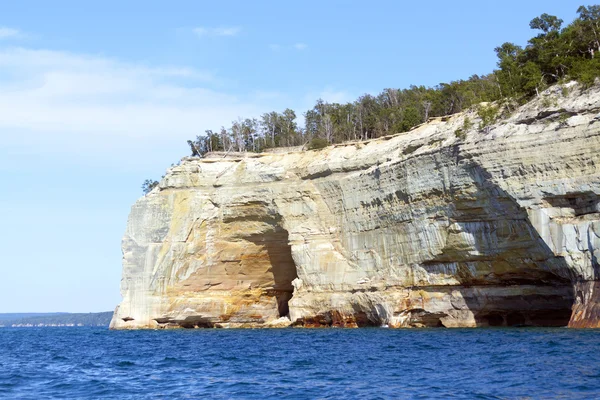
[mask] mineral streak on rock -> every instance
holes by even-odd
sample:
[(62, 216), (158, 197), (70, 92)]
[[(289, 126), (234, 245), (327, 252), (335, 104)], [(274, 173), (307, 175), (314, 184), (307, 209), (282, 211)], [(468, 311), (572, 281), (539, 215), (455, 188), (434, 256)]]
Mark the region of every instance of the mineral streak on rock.
[[(319, 151), (291, 151), (287, 153), (216, 155), (202, 159), (188, 158), (169, 170), (159, 186), (133, 205), (123, 242), (122, 302), (114, 314), (111, 328), (199, 327), (364, 326), (416, 327), (429, 326), (461, 327), (522, 325), (547, 326), (600, 327), (600, 123), (594, 119), (600, 109), (600, 88), (583, 90), (570, 83), (565, 91), (556, 86), (529, 103), (505, 115), (489, 130), (479, 131), (476, 111), (431, 120), (407, 133), (373, 140), (332, 146)], [(475, 124), (464, 136), (455, 134), (467, 117)]]

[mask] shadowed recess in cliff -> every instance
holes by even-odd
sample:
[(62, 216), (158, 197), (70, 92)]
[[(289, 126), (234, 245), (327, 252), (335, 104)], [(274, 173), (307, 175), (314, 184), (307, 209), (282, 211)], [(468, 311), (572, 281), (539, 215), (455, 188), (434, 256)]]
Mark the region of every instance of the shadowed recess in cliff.
[(558, 208), (561, 212), (561, 216), (568, 217), (580, 217), (588, 215), (599, 214), (600, 212), (600, 198), (595, 192), (584, 192), (580, 193), (569, 193), (559, 196), (548, 196), (542, 199), (551, 207)]
[[(475, 196), (474, 204), (478, 210), (478, 224), (463, 223), (464, 235), (472, 240), (473, 251), (467, 252), (462, 263), (475, 274), (457, 274), (463, 285), (461, 293), (479, 326), (568, 326), (575, 295), (569, 277), (559, 275), (554, 271), (567, 271), (569, 268), (564, 257), (556, 256), (540, 236), (528, 217), (527, 213), (514, 198), (495, 183), (490, 173), (479, 165), (469, 163), (465, 166), (478, 190)], [(462, 218), (470, 222), (472, 213), (463, 213), (460, 208), (461, 200), (454, 200), (457, 205), (455, 214), (450, 217), (459, 224)], [(515, 240), (515, 233), (519, 234), (520, 241)]]
[(297, 278), (297, 271), (296, 266), (292, 257), (287, 230), (275, 224), (270, 231), (262, 234), (256, 234), (248, 236), (245, 239), (252, 242), (258, 246), (262, 246), (266, 251), (270, 265), (269, 272), (273, 273), (273, 286), (267, 290), (276, 297), (277, 301), (278, 312), (280, 317), (288, 316), (289, 312), (289, 301), (293, 295), (293, 288), (292, 281)]

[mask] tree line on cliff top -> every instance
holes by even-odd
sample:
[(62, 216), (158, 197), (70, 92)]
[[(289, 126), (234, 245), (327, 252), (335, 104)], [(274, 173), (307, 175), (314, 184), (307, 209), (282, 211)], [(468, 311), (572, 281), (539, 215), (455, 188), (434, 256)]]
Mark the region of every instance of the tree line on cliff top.
[(600, 5), (578, 7), (578, 17), (570, 24), (563, 28), (563, 20), (555, 16), (544, 14), (531, 20), (530, 27), (537, 31), (537, 35), (530, 39), (525, 47), (506, 42), (495, 49), (498, 59), (498, 69), (487, 75), (473, 75), (469, 79), (442, 83), (434, 87), (412, 86), (407, 89), (385, 89), (376, 96), (366, 94), (347, 104), (329, 103), (319, 99), (313, 108), (304, 112), (305, 128), (298, 127), (296, 113), (289, 108), (281, 112), (272, 111), (264, 114), (259, 118), (241, 118), (217, 131), (209, 130), (188, 143), (194, 156), (213, 151), (259, 152), (272, 147), (309, 145), (309, 147), (322, 147), (329, 144), (353, 140), (365, 140), (407, 131), (433, 117), (457, 113), (478, 103), (511, 99), (522, 103), (537, 95), (548, 86), (569, 79), (575, 79), (589, 86), (600, 73)]
[[(331, 144), (354, 140), (365, 140), (407, 131), (433, 117), (454, 114), (482, 102), (505, 101), (509, 100), (524, 103), (552, 84), (574, 79), (586, 86), (591, 85), (600, 74), (600, 5), (579, 6), (577, 19), (563, 28), (563, 20), (555, 16), (544, 14), (531, 20), (529, 26), (538, 33), (528, 41), (525, 47), (507, 42), (494, 49), (498, 58), (496, 70), (484, 76), (474, 75), (468, 79), (441, 83), (435, 87), (411, 86), (407, 89), (385, 89), (376, 96), (365, 94), (353, 102), (342, 104), (317, 100), (313, 108), (303, 113), (305, 121), (304, 127), (298, 126), (296, 112), (289, 108), (281, 112), (274, 111), (265, 113), (258, 118), (240, 118), (227, 127), (221, 127), (218, 131), (209, 130), (188, 142), (193, 156), (201, 156), (210, 151), (242, 152), (246, 151), (259, 152), (276, 147), (305, 145), (309, 148), (319, 148)], [(152, 186), (145, 183), (144, 192)]]

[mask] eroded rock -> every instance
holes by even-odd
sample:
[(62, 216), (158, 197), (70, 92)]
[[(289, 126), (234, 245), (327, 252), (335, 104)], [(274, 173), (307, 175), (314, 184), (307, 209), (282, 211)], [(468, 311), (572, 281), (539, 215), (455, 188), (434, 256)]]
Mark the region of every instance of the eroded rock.
[[(170, 169), (158, 187), (133, 205), (123, 242), (122, 301), (112, 321), (111, 328), (197, 327), (328, 326), (350, 327), (371, 326), (408, 327), (433, 326), (460, 327), (522, 325), (549, 326), (599, 327), (600, 233), (600, 124), (593, 123), (600, 105), (600, 91), (597, 87), (584, 92), (572, 87), (567, 97), (550, 91), (543, 96), (556, 96), (552, 110), (543, 110), (543, 99), (536, 99), (496, 123), (486, 134), (473, 129), (462, 138), (455, 135), (467, 116), (478, 126), (475, 111), (433, 120), (407, 133), (370, 141), (332, 146), (318, 151), (295, 151), (284, 153), (184, 159), (180, 165)], [(568, 124), (553, 117), (567, 112)]]

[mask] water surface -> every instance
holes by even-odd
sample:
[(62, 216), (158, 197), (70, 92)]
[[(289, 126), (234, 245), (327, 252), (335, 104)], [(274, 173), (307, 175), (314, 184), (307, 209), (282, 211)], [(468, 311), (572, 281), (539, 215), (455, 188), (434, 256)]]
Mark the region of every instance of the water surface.
[(23, 399), (58, 398), (80, 399), (245, 398), (251, 399), (418, 398), (494, 399), (499, 398), (600, 398), (600, 331), (557, 329), (434, 329), (412, 330), (370, 329), (194, 330), (160, 331), (109, 331), (103, 328), (0, 328), (0, 398)]

